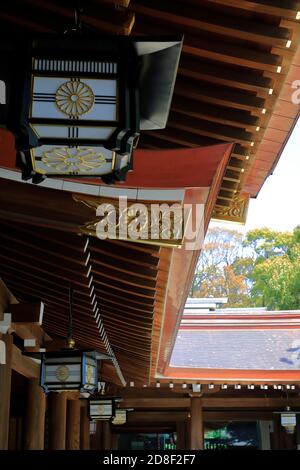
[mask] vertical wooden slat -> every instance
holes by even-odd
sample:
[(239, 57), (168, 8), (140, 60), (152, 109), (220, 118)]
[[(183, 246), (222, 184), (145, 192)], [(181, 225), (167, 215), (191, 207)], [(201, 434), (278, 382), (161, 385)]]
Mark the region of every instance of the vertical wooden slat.
[(9, 423), (10, 406), (11, 384), (11, 374), (13, 339), (11, 335), (3, 335), (2, 338), (5, 344), (6, 348), (6, 364), (1, 364), (0, 367), (0, 449), (4, 450), (8, 449)]

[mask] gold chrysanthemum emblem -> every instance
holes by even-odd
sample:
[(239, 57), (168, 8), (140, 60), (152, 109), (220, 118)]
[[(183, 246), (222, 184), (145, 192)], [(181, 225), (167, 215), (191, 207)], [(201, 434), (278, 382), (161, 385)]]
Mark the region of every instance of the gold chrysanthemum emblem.
[(84, 173), (91, 173), (103, 166), (106, 162), (105, 158), (102, 153), (90, 148), (67, 148), (69, 147), (63, 148), (59, 147), (43, 152), (41, 160), (44, 164), (52, 169), (54, 169), (59, 173), (71, 174)]
[(86, 113), (90, 111), (94, 103), (95, 98), (92, 89), (88, 85), (83, 82), (77, 81), (69, 81), (64, 83), (57, 89), (55, 98), (57, 107), (65, 114), (69, 116), (77, 117)]
[(60, 365), (62, 366), (58, 366), (55, 372), (56, 378), (60, 381), (62, 382), (67, 380), (69, 376), (69, 368), (65, 365)]

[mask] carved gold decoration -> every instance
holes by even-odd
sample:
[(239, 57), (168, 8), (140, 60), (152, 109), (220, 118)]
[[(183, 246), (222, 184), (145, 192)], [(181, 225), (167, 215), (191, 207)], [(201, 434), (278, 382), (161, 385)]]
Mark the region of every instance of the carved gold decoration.
[(225, 206), (217, 205), (215, 206), (212, 218), (214, 219), (226, 221), (233, 222), (240, 224), (245, 224), (246, 222), (247, 213), (249, 204), (250, 196), (248, 193), (238, 193), (233, 199), (230, 206)]
[(102, 167), (107, 162), (102, 153), (98, 152), (93, 149), (87, 148), (74, 147), (70, 148), (66, 147), (57, 147), (51, 150), (43, 152), (41, 160), (46, 166), (53, 168), (58, 172), (76, 174), (80, 172), (84, 172), (88, 173), (93, 171), (98, 168)]
[[(73, 198), (76, 202), (80, 202), (89, 208), (94, 210), (95, 214), (98, 207), (103, 204), (107, 206), (108, 210), (105, 216), (108, 220), (111, 217), (116, 216), (116, 229), (114, 233), (108, 233), (107, 239), (116, 239), (125, 240), (129, 242), (171, 247), (180, 247), (183, 245), (184, 233), (184, 221), (182, 217), (176, 220), (174, 216), (170, 218), (170, 229), (167, 234), (162, 222), (163, 212), (159, 214), (159, 218), (154, 217), (151, 211), (151, 203), (143, 203), (148, 212), (138, 214), (139, 226), (139, 231), (144, 233), (147, 236), (136, 239), (130, 237), (129, 232), (130, 224), (135, 222), (137, 216), (136, 211), (132, 210), (132, 205), (140, 202), (127, 200), (127, 207), (120, 213), (119, 200), (89, 196), (81, 194), (73, 194)], [(97, 226), (104, 217), (96, 217), (79, 228), (80, 233), (92, 236), (97, 237)], [(127, 237), (123, 237), (121, 231), (121, 219), (126, 220), (125, 225)], [(160, 201), (155, 201), (155, 204), (160, 204)], [(181, 229), (179, 234), (177, 231), (178, 227)], [(161, 202), (162, 206), (165, 203)]]
[(90, 111), (94, 104), (95, 98), (92, 89), (86, 84), (78, 80), (74, 80), (63, 83), (57, 90), (55, 98), (56, 104), (60, 111), (69, 116), (78, 117)]
[(70, 374), (69, 373), (69, 368), (65, 365), (60, 365), (62, 366), (58, 366), (55, 372), (56, 377), (59, 381), (63, 382), (67, 380)]

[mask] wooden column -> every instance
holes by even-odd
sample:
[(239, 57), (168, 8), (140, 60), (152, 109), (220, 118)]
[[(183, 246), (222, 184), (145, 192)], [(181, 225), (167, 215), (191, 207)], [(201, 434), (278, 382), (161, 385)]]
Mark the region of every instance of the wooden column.
[(66, 423), (67, 401), (67, 395), (65, 391), (60, 393), (50, 393), (49, 398), (49, 450), (65, 450), (66, 446)]
[(45, 413), (46, 409), (46, 396), (39, 384), (39, 379), (29, 379), (27, 387), (27, 396), (26, 415), (24, 439), (24, 448), (27, 450), (43, 450), (44, 448)]
[(6, 364), (0, 364), (0, 449), (5, 451), (8, 447), (9, 423), (10, 406), (11, 386), (12, 357), (13, 339), (11, 335), (2, 335), (2, 340), (4, 341), (6, 349)]
[(80, 427), (80, 449), (83, 450), (89, 450), (90, 448), (90, 423), (88, 415), (88, 404), (87, 400), (82, 400), (81, 402), (81, 406)]
[(115, 433), (111, 433), (111, 450), (117, 450), (118, 448), (119, 435)]
[(203, 449), (204, 439), (203, 415), (202, 404), (202, 399), (199, 397), (191, 397), (191, 406), (190, 411), (191, 415), (190, 422), (190, 450), (199, 450)]
[(273, 432), (271, 437), (272, 449), (273, 450), (279, 450), (281, 449), (280, 440), (280, 432), (281, 434), (280, 425), (280, 415), (278, 414), (274, 414), (273, 421)]
[(66, 449), (71, 450), (80, 450), (80, 430), (81, 408), (81, 404), (79, 399), (68, 399), (67, 402), (67, 412), (66, 435)]
[(112, 436), (110, 427), (110, 423), (108, 421), (104, 421), (103, 424), (103, 450), (111, 450), (112, 446)]
[(185, 450), (186, 448), (186, 437), (187, 427), (185, 422), (181, 421), (176, 423), (176, 430), (177, 436), (176, 449), (179, 450)]

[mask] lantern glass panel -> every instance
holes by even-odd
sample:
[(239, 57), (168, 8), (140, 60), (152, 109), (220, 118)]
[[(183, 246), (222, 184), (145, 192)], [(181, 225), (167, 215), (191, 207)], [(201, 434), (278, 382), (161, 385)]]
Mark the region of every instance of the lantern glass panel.
[(97, 420), (109, 420), (113, 417), (114, 413), (114, 407), (113, 400), (111, 399), (91, 399), (89, 403), (89, 409), (90, 419)]
[(115, 153), (102, 147), (63, 147), (52, 145), (43, 145), (33, 149), (31, 149), (31, 155), (33, 170), (40, 174), (55, 175), (63, 174), (70, 175), (82, 174), (89, 175), (102, 175), (110, 173), (114, 167), (115, 159)]
[(296, 414), (294, 413), (282, 413), (281, 416), (281, 425), (286, 428), (287, 432), (289, 433), (293, 433), (296, 426)]
[(46, 392), (51, 391), (76, 390), (93, 392), (97, 387), (97, 376), (96, 372), (97, 364), (96, 356), (93, 352), (69, 351), (61, 351), (57, 352), (46, 353), (42, 355), (41, 372), (40, 383)]
[(50, 77), (44, 76), (32, 76), (32, 104), (29, 118), (50, 119), (59, 119), (70, 120), (75, 119), (79, 121), (89, 120), (100, 121), (117, 121), (117, 79), (96, 79), (82, 78), (77, 75), (76, 78), (65, 76)]

